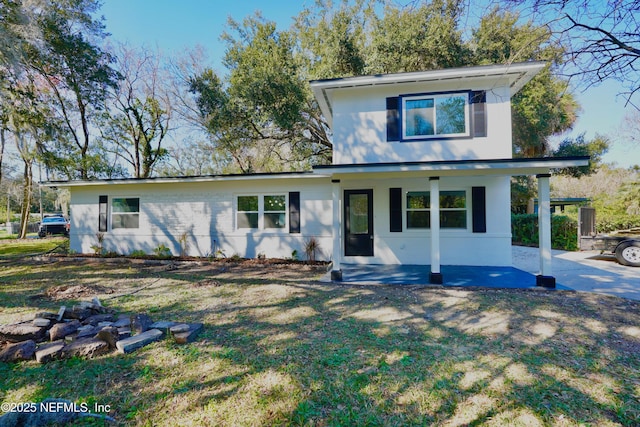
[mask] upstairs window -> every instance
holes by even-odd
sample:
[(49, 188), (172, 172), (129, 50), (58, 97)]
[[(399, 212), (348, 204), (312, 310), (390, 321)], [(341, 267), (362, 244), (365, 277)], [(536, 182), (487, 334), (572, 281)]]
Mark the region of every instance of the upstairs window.
[(469, 136), (469, 93), (458, 93), (402, 97), (402, 139), (406, 140), (451, 137), (462, 137)]

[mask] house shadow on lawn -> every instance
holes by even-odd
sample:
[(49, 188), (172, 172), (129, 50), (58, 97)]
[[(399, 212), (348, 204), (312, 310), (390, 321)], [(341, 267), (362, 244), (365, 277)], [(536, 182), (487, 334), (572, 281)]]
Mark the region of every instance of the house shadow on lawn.
[(195, 343), (179, 346), (168, 341), (158, 342), (129, 355), (110, 355), (91, 360), (57, 361), (43, 366), (30, 362), (0, 366), (0, 376), (9, 380), (1, 388), (3, 402), (52, 396), (110, 404), (113, 416), (124, 425), (367, 425), (502, 425), (509, 422), (522, 425), (577, 424), (581, 423), (633, 425), (640, 410), (636, 397), (640, 374), (640, 307), (637, 302), (586, 294), (495, 289), (434, 288), (417, 285), (368, 285), (323, 284), (313, 281), (319, 272), (281, 270), (258, 270), (243, 276), (241, 267), (206, 272), (206, 268), (146, 271), (160, 282), (131, 296), (113, 299), (110, 306), (122, 312), (133, 306), (150, 308), (156, 321), (182, 311), (182, 320), (205, 322), (205, 329)]

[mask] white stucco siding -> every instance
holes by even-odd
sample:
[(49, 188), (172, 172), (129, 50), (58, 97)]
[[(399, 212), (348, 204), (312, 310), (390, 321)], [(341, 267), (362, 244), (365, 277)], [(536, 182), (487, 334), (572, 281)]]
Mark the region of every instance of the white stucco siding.
[[(107, 195), (109, 199), (109, 227), (104, 236), (104, 249), (122, 254), (129, 254), (138, 249), (150, 254), (160, 245), (166, 245), (175, 256), (181, 253), (186, 239), (187, 255), (208, 256), (220, 251), (226, 256), (239, 255), (245, 257), (254, 257), (260, 254), (270, 257), (290, 257), (295, 249), (300, 257), (304, 257), (304, 242), (312, 236), (318, 240), (322, 249), (321, 259), (329, 259), (332, 238), (331, 225), (331, 194), (325, 179), (299, 179), (289, 180), (258, 179), (252, 180), (216, 182), (153, 184), (113, 184), (71, 188), (71, 250), (83, 253), (93, 253), (92, 245), (97, 245), (98, 219), (98, 200), (100, 195)], [(301, 233), (290, 234), (288, 227), (282, 229), (260, 230), (237, 229), (235, 213), (238, 195), (271, 195), (280, 194), (288, 196), (291, 191), (300, 192)], [(136, 198), (140, 199), (139, 227), (131, 229), (112, 229), (111, 224), (111, 205), (113, 198)]]
[[(472, 87), (467, 81), (457, 81), (453, 83), (444, 83), (432, 84), (427, 87), (423, 85), (407, 84), (400, 86), (382, 86), (344, 89), (333, 93), (333, 124), (334, 164), (357, 164), (385, 162), (455, 160), (510, 158), (512, 154), (511, 122), (510, 99), (508, 86), (496, 85), (494, 81), (490, 87), (477, 81)], [(487, 137), (438, 139), (417, 141), (387, 142), (386, 137), (387, 118), (386, 107), (386, 98), (407, 94), (436, 93), (462, 90), (486, 90)]]

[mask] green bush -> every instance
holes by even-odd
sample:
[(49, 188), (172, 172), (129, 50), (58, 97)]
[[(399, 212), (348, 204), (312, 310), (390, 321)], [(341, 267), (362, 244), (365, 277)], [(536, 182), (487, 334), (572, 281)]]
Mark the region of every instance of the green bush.
[(153, 250), (156, 257), (160, 259), (167, 259), (172, 257), (172, 254), (170, 249), (166, 246), (163, 244), (161, 244), (158, 246)]
[(596, 229), (598, 233), (610, 233), (614, 231), (630, 229), (636, 227), (640, 227), (640, 215), (626, 215), (601, 213), (597, 211), (596, 214)]
[[(577, 222), (572, 218), (562, 215), (552, 215), (551, 220), (551, 243), (553, 249), (570, 250), (570, 251), (577, 250)], [(538, 216), (535, 214), (512, 214), (512, 243), (517, 244), (531, 246), (538, 246), (539, 241), (538, 232)]]

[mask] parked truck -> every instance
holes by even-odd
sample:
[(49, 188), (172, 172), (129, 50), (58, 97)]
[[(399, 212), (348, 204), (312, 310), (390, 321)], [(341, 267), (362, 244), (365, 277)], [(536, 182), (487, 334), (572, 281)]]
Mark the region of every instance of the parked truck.
[(640, 228), (636, 228), (622, 231), (610, 234), (599, 234), (596, 232), (595, 217), (595, 209), (588, 207), (581, 207), (579, 210), (579, 222), (578, 226), (579, 236), (579, 250), (598, 250), (604, 253), (612, 253), (620, 264), (635, 267), (640, 267)]

